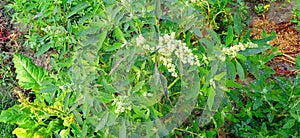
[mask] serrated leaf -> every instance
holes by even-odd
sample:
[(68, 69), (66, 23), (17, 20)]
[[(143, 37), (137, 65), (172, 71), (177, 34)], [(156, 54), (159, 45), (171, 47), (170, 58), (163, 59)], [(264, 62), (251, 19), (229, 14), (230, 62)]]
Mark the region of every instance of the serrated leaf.
[(211, 110), (214, 103), (214, 99), (216, 94), (215, 90), (211, 87), (209, 87), (208, 90), (208, 98), (207, 103), (209, 110)]
[(244, 80), (245, 78), (245, 72), (241, 64), (236, 60), (236, 69), (239, 76), (241, 80)]
[(11, 124), (20, 123), (24, 122), (27, 117), (22, 114), (21, 108), (22, 108), (21, 106), (17, 104), (12, 107), (7, 109), (8, 110), (3, 110), (0, 115), (0, 122), (9, 123)]
[(230, 24), (230, 26), (228, 26), (227, 34), (226, 38), (225, 45), (228, 46), (233, 42), (234, 33), (233, 32), (233, 28)]
[(17, 76), (18, 82), (21, 87), (25, 89), (31, 89), (35, 90), (40, 88), (45, 77), (49, 75), (48, 74), (46, 70), (42, 68), (35, 65), (31, 60), (31, 59), (27, 57), (20, 54), (15, 54), (13, 60), (14, 66), (16, 69)]

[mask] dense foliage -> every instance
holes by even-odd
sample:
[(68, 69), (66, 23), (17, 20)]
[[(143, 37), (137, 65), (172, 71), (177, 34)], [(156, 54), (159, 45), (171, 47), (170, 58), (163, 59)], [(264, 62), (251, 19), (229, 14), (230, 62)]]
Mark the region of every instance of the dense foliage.
[[(13, 132), (17, 137), (27, 138), (36, 137), (53, 137), (57, 138), (74, 137), (220, 137), (225, 133), (233, 137), (298, 137), (300, 125), (299, 103), (300, 99), (299, 74), (292, 80), (276, 76), (274, 70), (265, 64), (274, 57), (281, 54), (277, 49), (269, 45), (269, 41), (276, 37), (275, 33), (262, 33), (262, 39), (251, 39), (246, 20), (247, 8), (242, 1), (235, 3), (227, 0), (215, 1), (164, 1), (156, 0), (152, 1), (138, 0), (89, 0), (85, 1), (77, 0), (16, 0), (5, 6), (10, 10), (14, 10), (13, 19), (26, 32), (24, 45), (28, 45), (35, 50), (35, 57), (47, 54), (51, 57), (51, 69), (47, 70), (34, 64), (30, 58), (18, 53), (14, 54), (13, 61), (18, 85), (33, 94), (35, 98), (29, 97), (20, 90), (15, 89), (19, 103), (1, 112), (0, 122), (18, 125)], [(240, 8), (234, 9), (228, 8), (230, 4)], [(297, 66), (300, 67), (300, 58), (297, 58)], [(250, 82), (247, 78), (254, 79)]]

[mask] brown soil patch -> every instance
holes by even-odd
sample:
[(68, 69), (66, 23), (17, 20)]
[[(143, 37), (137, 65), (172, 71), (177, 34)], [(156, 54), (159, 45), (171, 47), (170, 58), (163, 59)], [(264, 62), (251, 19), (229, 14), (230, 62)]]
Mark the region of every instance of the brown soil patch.
[(263, 19), (257, 18), (255, 18), (253, 22), (252, 31), (252, 37), (257, 39), (261, 38), (261, 34), (264, 30), (269, 34), (273, 31), (275, 31), (277, 36), (275, 40), (270, 41), (270, 45), (271, 45), (278, 48), (280, 52), (283, 52), (283, 55), (275, 57), (272, 61), (267, 64), (271, 66), (272, 66), (278, 75), (282, 75), (287, 76), (294, 74), (299, 71), (292, 69), (295, 67), (296, 63), (296, 57), (300, 51), (300, 30), (296, 30), (296, 24), (289, 22), (284, 22), (276, 24), (275, 22)]

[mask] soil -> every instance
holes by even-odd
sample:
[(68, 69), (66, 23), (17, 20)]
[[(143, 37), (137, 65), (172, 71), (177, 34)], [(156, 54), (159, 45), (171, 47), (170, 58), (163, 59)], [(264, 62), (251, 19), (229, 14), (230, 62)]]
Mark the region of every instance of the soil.
[[(11, 58), (10, 59), (12, 59), (14, 53), (20, 53), (29, 57), (30, 57), (35, 64), (44, 68), (44, 69), (51, 70), (50, 62), (51, 58), (50, 56), (50, 52), (46, 52), (46, 53), (38, 57), (34, 57), (34, 52), (29, 46), (25, 46), (21, 45), (23, 40), (24, 40), (23, 35), (19, 30), (20, 30), (19, 26), (11, 24), (12, 20), (9, 15), (9, 14), (13, 14), (13, 11), (7, 11), (4, 6), (8, 3), (4, 1), (1, 1), (0, 4), (0, 53), (4, 52), (8, 53)], [(11, 63), (11, 60), (6, 62)]]
[(275, 57), (274, 59), (267, 64), (272, 67), (273, 67), (277, 75), (286, 76), (291, 76), (295, 77), (295, 74), (299, 71), (294, 69), (296, 64), (296, 57), (300, 51), (300, 30), (296, 30), (296, 24), (289, 21), (293, 18), (293, 13), (292, 13), (295, 3), (293, 2), (281, 1), (277, 1), (279, 2), (274, 2), (270, 4), (269, 11), (265, 14), (265, 18), (261, 17), (254, 16), (251, 26), (252, 30), (252, 38), (261, 38), (260, 34), (264, 29), (269, 35), (273, 31), (275, 31), (277, 36), (276, 39), (272, 40), (269, 44), (278, 48), (280, 52), (283, 52), (283, 55)]

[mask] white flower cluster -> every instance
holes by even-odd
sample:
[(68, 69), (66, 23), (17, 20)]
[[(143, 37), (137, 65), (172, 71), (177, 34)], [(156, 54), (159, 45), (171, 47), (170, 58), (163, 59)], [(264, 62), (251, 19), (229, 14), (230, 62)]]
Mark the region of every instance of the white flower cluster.
[(142, 46), (144, 50), (151, 51), (151, 52), (155, 50), (156, 49), (158, 49), (159, 56), (158, 60), (165, 66), (166, 66), (173, 77), (178, 77), (178, 75), (176, 71), (175, 70), (175, 64), (174, 66), (172, 57), (173, 53), (178, 57), (183, 64), (187, 64), (200, 66), (200, 63), (197, 56), (193, 54), (191, 50), (186, 46), (186, 44), (180, 41), (175, 39), (175, 32), (172, 32), (170, 35), (166, 34), (162, 37), (159, 38), (159, 42), (156, 48), (152, 47), (151, 47), (147, 44), (145, 44), (145, 38), (141, 35), (135, 39), (138, 46)]
[(67, 31), (61, 26), (48, 26), (44, 28), (42, 28), (40, 29), (46, 33), (55, 34), (65, 34)]
[(226, 55), (227, 55), (232, 58), (235, 58), (238, 52), (241, 51), (245, 50), (247, 48), (254, 48), (258, 47), (258, 45), (254, 43), (250, 42), (245, 43), (247, 44), (240, 43), (231, 47), (225, 48), (222, 49), (223, 54)]
[(113, 105), (116, 105), (117, 109), (116, 108), (115, 113), (117, 113), (117, 114), (125, 112), (125, 110), (129, 110), (129, 112), (132, 108), (130, 107), (130, 103), (128, 102), (126, 102), (127, 96), (119, 96), (115, 99), (114, 100)]

